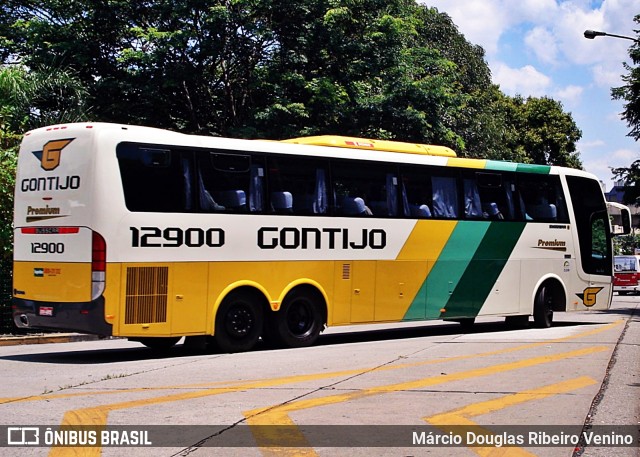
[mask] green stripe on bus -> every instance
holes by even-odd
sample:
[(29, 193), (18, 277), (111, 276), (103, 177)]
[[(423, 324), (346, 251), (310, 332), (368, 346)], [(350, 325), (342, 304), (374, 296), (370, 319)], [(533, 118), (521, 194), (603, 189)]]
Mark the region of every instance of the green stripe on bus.
[(484, 236), (446, 305), (446, 312), (441, 314), (440, 318), (471, 317), (476, 317), (485, 302), (508, 260), (525, 227), (526, 223), (522, 222), (492, 222)]
[(519, 168), (517, 163), (491, 160), (487, 160), (486, 164), (485, 169), (489, 170), (502, 171), (515, 171)]
[(519, 172), (531, 173), (544, 174), (549, 174), (551, 167), (547, 165), (525, 164), (518, 164), (516, 171)]
[[(455, 228), (420, 290), (418, 296), (426, 297), (426, 300), (421, 300), (417, 303), (425, 303), (424, 314), (426, 318), (439, 318), (441, 309), (448, 303), (451, 292), (454, 290), (472, 258), (472, 253), (476, 251), (490, 224), (489, 222), (474, 222), (462, 221), (457, 223)], [(414, 315), (418, 312), (410, 308), (406, 316)]]

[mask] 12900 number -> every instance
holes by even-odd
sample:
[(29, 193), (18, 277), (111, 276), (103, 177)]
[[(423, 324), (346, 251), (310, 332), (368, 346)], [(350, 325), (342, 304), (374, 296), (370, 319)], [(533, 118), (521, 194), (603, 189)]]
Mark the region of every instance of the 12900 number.
[(198, 228), (192, 228), (184, 229), (177, 227), (168, 227), (163, 229), (156, 227), (130, 227), (132, 237), (131, 242), (133, 247), (179, 247), (183, 246), (192, 247), (220, 247), (224, 245), (225, 239), (225, 235), (224, 230), (217, 228), (210, 228), (206, 229)]
[(59, 242), (58, 243), (54, 242), (31, 242), (31, 253), (38, 254), (63, 254), (65, 248), (63, 243)]

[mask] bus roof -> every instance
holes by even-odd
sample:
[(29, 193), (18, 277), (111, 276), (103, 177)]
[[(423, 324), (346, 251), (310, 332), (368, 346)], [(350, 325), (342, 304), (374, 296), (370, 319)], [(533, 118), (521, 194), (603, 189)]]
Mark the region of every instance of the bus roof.
[[(36, 134), (44, 134), (75, 129), (94, 133), (99, 130), (115, 130), (121, 132), (128, 132), (127, 136), (133, 141), (132, 133), (137, 132), (136, 141), (148, 141), (158, 144), (171, 144), (177, 141), (181, 144), (202, 147), (214, 147), (212, 142), (219, 142), (232, 149), (244, 150), (248, 146), (241, 142), (250, 141), (263, 144), (258, 149), (263, 152), (285, 152), (277, 144), (288, 143), (293, 149), (297, 145), (321, 146), (351, 150), (352, 154), (343, 155), (353, 159), (360, 159), (360, 151), (365, 150), (380, 152), (380, 154), (370, 155), (366, 159), (408, 163), (427, 163), (453, 167), (544, 174), (548, 174), (555, 170), (553, 174), (567, 174), (595, 179), (595, 175), (582, 170), (556, 166), (498, 160), (457, 157), (455, 152), (448, 147), (386, 140), (375, 140), (363, 138), (332, 135), (325, 135), (295, 138), (284, 140), (252, 140), (195, 135), (150, 127), (119, 124), (93, 122), (91, 123), (74, 123), (41, 127), (25, 133), (24, 141)], [(292, 149), (285, 153), (315, 155), (319, 153)], [(336, 149), (322, 152), (334, 157), (342, 157)], [(142, 140), (145, 136), (152, 139)], [(413, 156), (415, 160), (408, 156)]]
[(450, 148), (443, 146), (410, 143), (404, 142), (384, 140), (375, 140), (362, 138), (331, 135), (302, 137), (283, 140), (281, 142), (291, 143), (357, 149), (407, 153), (412, 154), (452, 157), (456, 157), (456, 153)]

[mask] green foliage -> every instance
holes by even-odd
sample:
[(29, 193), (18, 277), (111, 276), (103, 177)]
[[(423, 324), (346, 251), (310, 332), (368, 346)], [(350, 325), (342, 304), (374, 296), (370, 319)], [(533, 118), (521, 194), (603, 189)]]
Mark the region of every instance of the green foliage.
[(10, 315), (11, 280), (13, 245), (13, 203), (16, 163), (20, 141), (24, 132), (38, 126), (83, 120), (86, 115), (85, 101), (86, 93), (83, 87), (73, 75), (66, 71), (30, 71), (19, 65), (0, 65), (0, 291), (0, 331), (8, 331), (12, 329)]
[(525, 101), (516, 98), (516, 103), (522, 106), (522, 117), (524, 124), (522, 140), (523, 146), (533, 163), (556, 165), (582, 169), (576, 148), (576, 142), (581, 138), (582, 134), (573, 120), (570, 114), (564, 112), (561, 103), (547, 97), (537, 98), (530, 97)]
[[(623, 65), (628, 74), (621, 76), (626, 85), (611, 90), (612, 98), (622, 100), (625, 102), (622, 118), (626, 121), (631, 130), (628, 135), (635, 139), (636, 141), (640, 139), (640, 44), (640, 30), (636, 30), (637, 37), (634, 44), (629, 48), (629, 55), (634, 66), (631, 66), (625, 62)], [(640, 14), (634, 17), (634, 21), (640, 25)]]
[(16, 159), (22, 133), (35, 127), (63, 122), (72, 122), (82, 120), (86, 115), (84, 99), (86, 95), (84, 88), (70, 73), (59, 70), (52, 72), (27, 71), (24, 67), (17, 65), (0, 66), (0, 211), (2, 218), (0, 225), (0, 249), (4, 254), (11, 251), (11, 227)]
[(630, 234), (628, 235), (617, 236), (613, 238), (614, 246), (614, 253), (617, 255), (633, 255), (636, 248), (640, 248), (640, 235), (636, 234)]
[[(149, 125), (203, 134), (277, 139), (304, 135), (328, 133), (443, 144), (453, 147), (463, 156), (580, 166), (574, 146), (579, 134), (569, 115), (547, 98), (523, 100), (505, 96), (492, 84), (483, 49), (468, 42), (446, 14), (410, 0), (303, 0), (296, 2), (280, 0), (183, 0), (148, 2), (43, 0), (36, 5), (27, 0), (15, 0), (2, 11), (11, 26), (0, 27), (0, 46), (7, 47), (0, 55), (16, 57), (31, 68), (70, 68), (88, 90), (88, 101), (96, 120)], [(536, 113), (553, 115), (546, 123)]]
[[(624, 86), (612, 89), (612, 99), (625, 100), (624, 110), (622, 116), (626, 121), (631, 130), (628, 135), (638, 141), (640, 138), (640, 30), (635, 30), (638, 37), (633, 45), (629, 48), (629, 55), (633, 63), (634, 67), (623, 62), (624, 67), (629, 73), (621, 77), (626, 84)], [(635, 161), (628, 167), (624, 167), (616, 168), (612, 170), (614, 177), (625, 180), (625, 186), (624, 203), (640, 205), (640, 159)], [(633, 18), (636, 23), (640, 24), (640, 15), (637, 15)]]

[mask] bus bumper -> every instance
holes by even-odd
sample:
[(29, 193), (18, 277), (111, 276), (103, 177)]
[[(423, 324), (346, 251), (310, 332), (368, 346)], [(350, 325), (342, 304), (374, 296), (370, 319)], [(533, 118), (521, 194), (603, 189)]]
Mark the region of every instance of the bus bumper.
[(112, 336), (112, 325), (105, 321), (105, 305), (103, 296), (90, 302), (70, 303), (56, 303), (27, 300), (14, 297), (12, 301), (12, 312), (14, 323), (18, 328), (22, 328), (77, 332), (108, 336)]
[(623, 294), (631, 293), (636, 294), (640, 293), (640, 285), (630, 285), (628, 286), (614, 286), (614, 292), (617, 292)]

